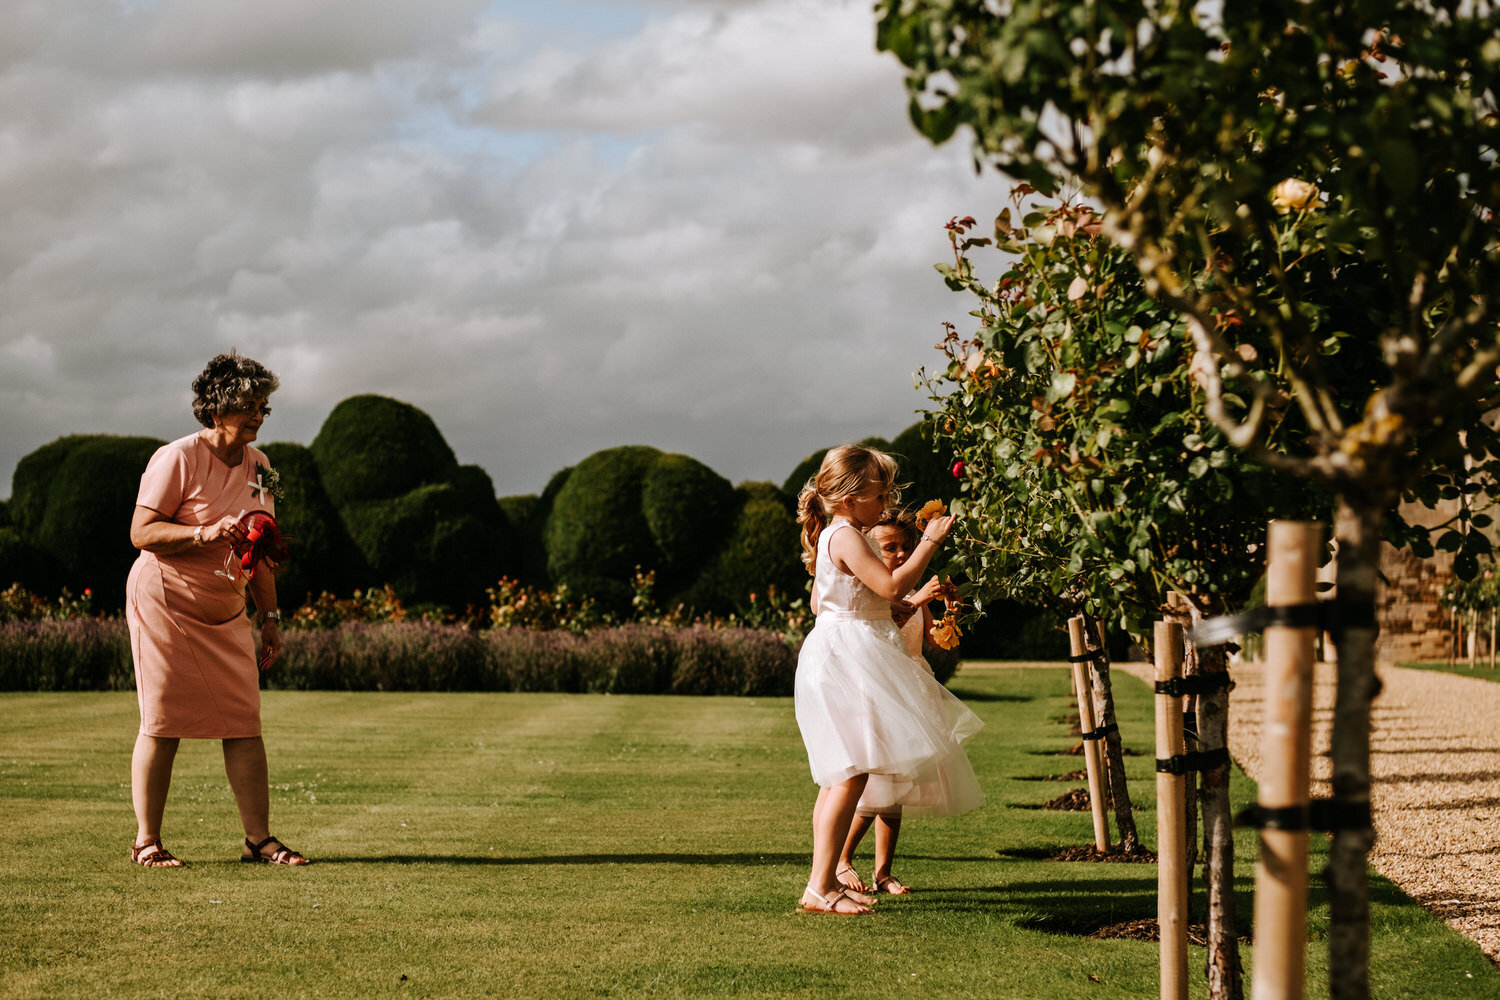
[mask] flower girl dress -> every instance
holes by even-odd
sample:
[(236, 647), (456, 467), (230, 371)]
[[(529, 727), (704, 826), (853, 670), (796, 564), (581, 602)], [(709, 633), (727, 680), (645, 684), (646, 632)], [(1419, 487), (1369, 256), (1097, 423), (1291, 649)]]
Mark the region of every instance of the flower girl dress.
[[(846, 518), (835, 517), (819, 536), (814, 582), (819, 611), (814, 628), (803, 643), (795, 680), (795, 713), (808, 753), (812, 778), (821, 786), (831, 786), (863, 772), (871, 775), (860, 801), (861, 809), (879, 810), (897, 806), (910, 813), (955, 814), (984, 805), (984, 797), (961, 743), (982, 727), (982, 721), (907, 652), (888, 603), (854, 576), (837, 568), (828, 544), (837, 530), (859, 530)], [(874, 550), (873, 543), (861, 533), (860, 538)]]

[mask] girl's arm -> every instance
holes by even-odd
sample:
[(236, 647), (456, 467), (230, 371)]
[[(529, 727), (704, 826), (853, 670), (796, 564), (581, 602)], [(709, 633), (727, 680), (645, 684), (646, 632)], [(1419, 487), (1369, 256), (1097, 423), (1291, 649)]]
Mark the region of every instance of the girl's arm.
[(915, 587), (940, 542), (945, 539), (953, 523), (953, 515), (947, 515), (930, 521), (913, 553), (903, 565), (893, 572), (886, 568), (858, 530), (848, 531), (838, 530), (830, 540), (829, 551), (837, 566), (851, 573), (874, 592), (889, 601), (899, 601)]

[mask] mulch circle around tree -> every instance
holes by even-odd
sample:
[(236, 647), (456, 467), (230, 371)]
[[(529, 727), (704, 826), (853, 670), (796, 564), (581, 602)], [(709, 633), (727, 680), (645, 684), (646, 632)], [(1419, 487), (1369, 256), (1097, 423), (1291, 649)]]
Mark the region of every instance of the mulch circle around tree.
[[(1146, 918), (1101, 927), (1082, 936), (1094, 939), (1122, 939), (1148, 941), (1160, 941), (1160, 931), (1157, 918)], [(1186, 935), (1189, 944), (1203, 947), (1207, 946), (1206, 926), (1201, 924), (1194, 924), (1186, 927)]]
[(1086, 788), (1075, 788), (1043, 804), (1042, 808), (1046, 810), (1059, 811), (1088, 811), (1091, 807), (1089, 794)]
[(1118, 851), (1101, 852), (1091, 845), (1081, 845), (1057, 850), (1044, 855), (1046, 860), (1074, 862), (1125, 863), (1144, 863), (1155, 864), (1158, 856), (1152, 851), (1142, 848), (1130, 853)]

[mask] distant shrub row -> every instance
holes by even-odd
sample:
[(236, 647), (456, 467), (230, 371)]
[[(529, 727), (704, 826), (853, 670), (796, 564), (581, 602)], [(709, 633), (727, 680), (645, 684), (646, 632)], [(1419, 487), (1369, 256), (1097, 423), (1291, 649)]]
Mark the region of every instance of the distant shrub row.
[[(266, 680), (272, 689), (374, 691), (519, 691), (760, 696), (790, 695), (796, 666), (797, 651), (778, 635), (746, 628), (676, 628), (646, 625), (622, 625), (578, 635), (560, 630), (496, 629), (481, 632), (449, 624), (413, 621), (390, 623), (347, 622), (333, 629), (285, 630), (281, 658)], [(120, 619), (15, 621), (0, 624), (0, 691), (130, 690), (134, 688), (128, 632)]]

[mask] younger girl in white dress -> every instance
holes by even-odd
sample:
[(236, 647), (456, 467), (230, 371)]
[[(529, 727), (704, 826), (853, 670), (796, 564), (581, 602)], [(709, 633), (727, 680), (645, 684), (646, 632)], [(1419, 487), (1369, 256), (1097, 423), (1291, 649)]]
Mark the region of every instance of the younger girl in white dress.
[(982, 805), (983, 797), (960, 743), (983, 723), (928, 673), (914, 668), (892, 616), (890, 606), (912, 591), (937, 548), (952, 527), (951, 515), (932, 519), (907, 562), (893, 572), (884, 565), (862, 530), (878, 523), (895, 497), (896, 462), (887, 454), (853, 445), (832, 449), (798, 497), (798, 518), (803, 527), (804, 560), (812, 574), (817, 620), (800, 653), (795, 685), (795, 710), (814, 780), (821, 786), (813, 813), (813, 864), (801, 905), (807, 911), (850, 915), (870, 913), (873, 898), (842, 886), (836, 878), (836, 865), (858, 803), (874, 809), (900, 804), (949, 815)]

